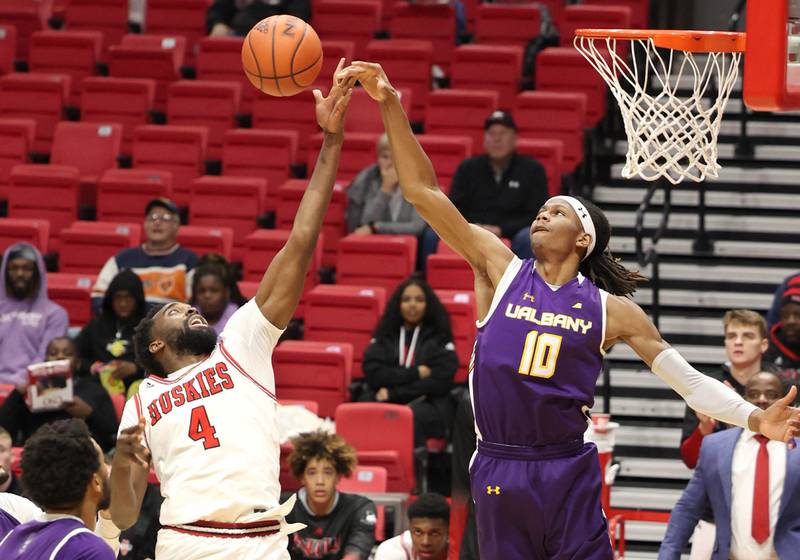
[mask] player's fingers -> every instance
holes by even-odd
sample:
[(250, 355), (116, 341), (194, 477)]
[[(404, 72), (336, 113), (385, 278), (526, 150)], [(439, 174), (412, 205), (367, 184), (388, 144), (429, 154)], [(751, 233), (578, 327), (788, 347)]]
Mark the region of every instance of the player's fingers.
[(120, 432), (120, 438), (118, 439), (122, 439), (124, 436), (133, 435), (140, 431), (143, 428), (138, 424), (137, 424), (124, 429)]
[(340, 59), (335, 71), (334, 72), (334, 76), (336, 76), (344, 67), (345, 63), (345, 59), (344, 57), (340, 58)]
[(779, 402), (786, 406), (791, 406), (794, 402), (796, 398), (797, 394), (797, 386), (792, 385), (787, 393)]
[(336, 103), (334, 107), (333, 112), (338, 115), (343, 114), (346, 110), (352, 95), (353, 90), (349, 89)]
[(322, 102), (324, 98), (321, 91), (318, 89), (314, 89), (312, 92), (316, 105)]

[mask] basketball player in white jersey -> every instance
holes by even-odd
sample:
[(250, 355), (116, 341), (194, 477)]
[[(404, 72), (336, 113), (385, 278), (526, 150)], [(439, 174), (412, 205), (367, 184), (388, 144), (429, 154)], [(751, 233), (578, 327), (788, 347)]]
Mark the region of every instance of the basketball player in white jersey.
[(288, 241), (271, 262), (254, 297), (231, 317), (219, 338), (196, 309), (186, 304), (172, 303), (150, 312), (137, 328), (134, 341), (138, 361), (149, 373), (135, 396), (125, 404), (112, 471), (112, 519), (123, 531), (136, 522), (146, 486), (151, 461), (159, 480), (163, 497), (156, 553), (158, 560), (289, 559), (286, 535), (304, 526), (287, 524), (283, 517), (292, 510), (294, 499), (279, 505), (279, 438), (275, 422), (276, 406), (274, 377), (271, 361), (272, 351), (296, 308), (335, 182), (343, 137), (344, 118), (353, 82), (333, 85), (327, 98), (315, 89), (316, 118), (326, 136), (311, 179), (301, 202)]

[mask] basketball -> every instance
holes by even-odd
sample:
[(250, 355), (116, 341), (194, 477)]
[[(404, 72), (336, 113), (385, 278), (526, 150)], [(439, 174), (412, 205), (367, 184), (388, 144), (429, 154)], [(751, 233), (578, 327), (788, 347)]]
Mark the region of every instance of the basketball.
[(244, 40), (242, 48), (242, 63), (244, 71), (252, 84), (264, 93), (275, 96), (292, 96), (304, 90), (314, 82), (322, 66), (323, 54), (320, 40), (313, 28), (304, 21), (296, 17), (287, 15), (277, 15), (263, 19), (250, 30)]

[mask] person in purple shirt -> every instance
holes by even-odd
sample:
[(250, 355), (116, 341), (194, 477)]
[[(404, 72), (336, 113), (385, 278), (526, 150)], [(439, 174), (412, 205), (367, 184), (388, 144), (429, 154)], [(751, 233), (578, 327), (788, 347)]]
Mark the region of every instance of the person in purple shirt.
[(469, 375), (477, 434), (477, 452), (470, 467), (471, 489), (476, 508), (480, 557), (491, 559), (544, 559), (609, 560), (613, 558), (607, 524), (601, 508), (601, 477), (596, 446), (583, 440), (604, 353), (617, 341), (625, 341), (657, 375), (675, 389), (694, 410), (789, 444), (800, 431), (800, 410), (791, 407), (798, 389), (794, 388), (766, 410), (759, 409), (719, 382), (698, 372), (663, 339), (644, 311), (628, 297), (644, 277), (623, 267), (608, 251), (611, 228), (601, 209), (588, 201), (568, 196), (551, 197), (539, 210), (529, 230), (534, 259), (519, 260), (494, 234), (466, 221), (439, 187), (432, 165), (416, 139), (394, 89), (379, 64), (355, 62), (337, 74), (338, 81), (357, 79), (378, 105), (392, 149), (403, 195), (446, 243), (468, 262), (474, 273), (479, 326)]
[(114, 560), (115, 554), (106, 542), (94, 533), (98, 511), (108, 507), (110, 499), (108, 467), (101, 449), (92, 439), (84, 422), (76, 419), (59, 421), (43, 426), (25, 444), (22, 459), (22, 485), (27, 495), (44, 510), (44, 519), (26, 522), (12, 529), (0, 543), (0, 557), (4, 560)]

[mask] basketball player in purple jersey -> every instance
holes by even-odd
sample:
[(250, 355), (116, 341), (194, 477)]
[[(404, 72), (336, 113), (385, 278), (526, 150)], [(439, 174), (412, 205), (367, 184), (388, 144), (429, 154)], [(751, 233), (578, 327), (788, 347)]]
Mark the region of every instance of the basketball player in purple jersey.
[(432, 165), (415, 138), (394, 89), (379, 64), (356, 62), (338, 74), (341, 80), (357, 79), (379, 106), (392, 149), (402, 193), (443, 240), (467, 260), (474, 272), (479, 321), (470, 379), (478, 438), (477, 452), (470, 467), (481, 557), (490, 560), (578, 559), (609, 560), (613, 558), (606, 521), (600, 503), (601, 477), (595, 445), (582, 441), (605, 349), (623, 340), (694, 409), (718, 419), (788, 443), (800, 430), (800, 410), (790, 407), (796, 395), (795, 388), (765, 412), (746, 402), (732, 390), (697, 371), (664, 341), (643, 310), (628, 298), (642, 277), (620, 265), (607, 250), (611, 229), (603, 213), (594, 204), (567, 196), (553, 197), (540, 209), (531, 227), (531, 242), (535, 259), (520, 261), (494, 234), (467, 222), (439, 187)]

